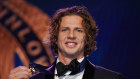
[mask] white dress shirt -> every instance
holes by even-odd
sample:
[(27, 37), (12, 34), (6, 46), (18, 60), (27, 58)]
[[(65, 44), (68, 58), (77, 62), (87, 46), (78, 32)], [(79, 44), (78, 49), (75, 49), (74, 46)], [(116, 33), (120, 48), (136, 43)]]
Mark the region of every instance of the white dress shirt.
[[(67, 71), (65, 74), (65, 76), (60, 76), (59, 78), (56, 74), (54, 77), (54, 79), (82, 79), (84, 72), (85, 69), (83, 69), (83, 71), (74, 75), (68, 75), (72, 72), (71, 71)], [(77, 61), (80, 63), (83, 61), (84, 57), (80, 59)], [(53, 73), (57, 74), (57, 70), (55, 66), (55, 72)], [(60, 62), (59, 61), (58, 57), (56, 63)]]

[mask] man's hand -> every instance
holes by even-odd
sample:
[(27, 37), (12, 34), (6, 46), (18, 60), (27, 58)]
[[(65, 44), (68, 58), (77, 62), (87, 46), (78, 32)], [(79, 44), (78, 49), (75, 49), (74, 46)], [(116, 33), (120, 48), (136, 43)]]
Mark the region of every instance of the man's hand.
[(30, 76), (31, 78), (31, 73), (30, 69), (24, 66), (20, 66), (16, 68), (11, 70), (9, 75), (9, 79), (29, 79)]

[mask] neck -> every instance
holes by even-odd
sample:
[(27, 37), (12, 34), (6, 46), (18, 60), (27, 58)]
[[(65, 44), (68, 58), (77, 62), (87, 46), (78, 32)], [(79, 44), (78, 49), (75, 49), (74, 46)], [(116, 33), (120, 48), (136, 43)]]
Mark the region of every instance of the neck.
[(70, 64), (70, 63), (73, 59), (77, 58), (78, 61), (80, 59), (85, 56), (76, 57), (72, 57), (72, 58), (65, 57), (61, 55), (58, 54), (58, 57), (59, 61), (66, 65)]

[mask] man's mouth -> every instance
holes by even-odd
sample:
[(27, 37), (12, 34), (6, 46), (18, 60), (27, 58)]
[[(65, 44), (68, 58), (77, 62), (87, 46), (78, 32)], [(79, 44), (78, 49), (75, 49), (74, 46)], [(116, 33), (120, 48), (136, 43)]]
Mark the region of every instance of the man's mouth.
[(72, 48), (76, 47), (77, 43), (75, 42), (66, 42), (65, 45), (70, 48)]

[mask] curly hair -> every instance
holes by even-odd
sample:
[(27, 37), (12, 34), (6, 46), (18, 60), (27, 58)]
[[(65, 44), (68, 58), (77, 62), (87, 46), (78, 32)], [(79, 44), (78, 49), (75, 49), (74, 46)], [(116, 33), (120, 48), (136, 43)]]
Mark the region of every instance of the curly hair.
[(95, 38), (97, 35), (98, 30), (94, 19), (92, 17), (88, 12), (86, 7), (80, 6), (75, 6), (71, 7), (62, 9), (59, 9), (53, 17), (52, 20), (50, 27), (51, 25), (49, 32), (50, 30), (50, 45), (51, 49), (53, 49), (55, 53), (58, 53), (58, 47), (56, 43), (58, 38), (60, 24), (62, 19), (62, 17), (69, 15), (77, 15), (83, 18), (82, 25), (84, 29), (86, 35), (85, 38), (85, 43), (84, 52), (84, 56), (86, 56), (90, 55), (93, 49), (95, 50), (97, 49), (96, 45), (97, 41), (96, 43)]

